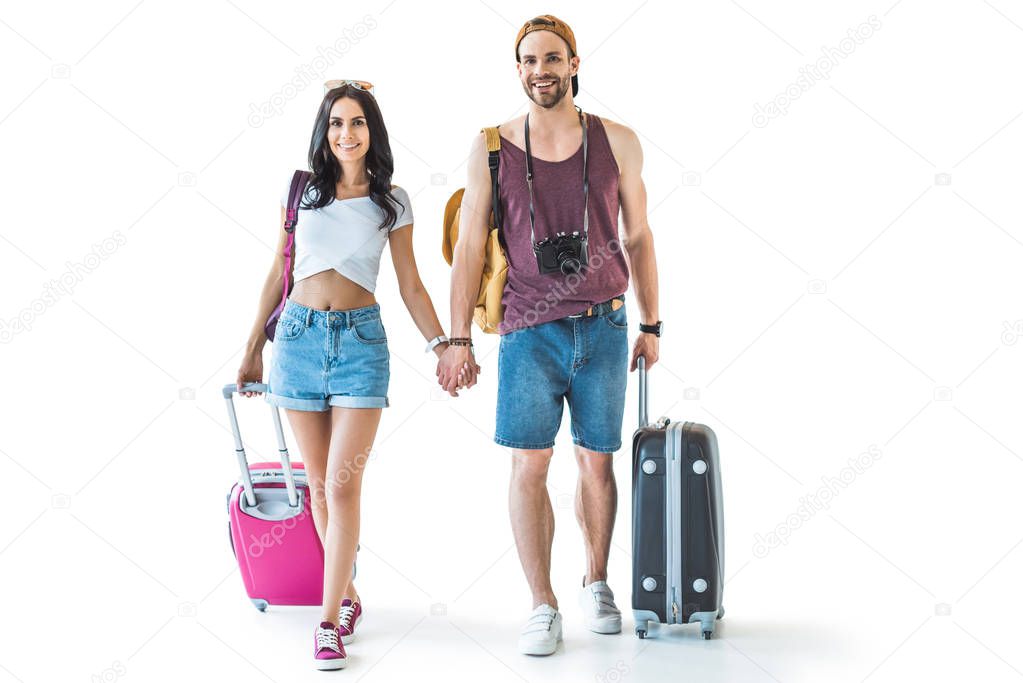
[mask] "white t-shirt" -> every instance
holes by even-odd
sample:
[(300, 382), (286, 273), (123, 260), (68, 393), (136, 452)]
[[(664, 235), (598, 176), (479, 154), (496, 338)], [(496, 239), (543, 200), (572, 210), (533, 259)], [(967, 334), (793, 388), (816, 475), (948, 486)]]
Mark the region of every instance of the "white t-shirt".
[[(307, 277), (332, 269), (368, 290), (374, 292), (380, 264), (381, 253), (388, 239), (389, 230), (379, 228), (384, 213), (368, 196), (341, 200), (335, 198), (331, 203), (319, 209), (306, 209), (300, 205), (295, 233), (295, 254), (294, 279), (296, 283)], [(409, 196), (403, 188), (392, 186), (391, 193), (398, 202), (396, 221), (390, 232), (414, 223)], [(281, 205), (286, 208), (293, 174), (289, 174), (281, 196)]]

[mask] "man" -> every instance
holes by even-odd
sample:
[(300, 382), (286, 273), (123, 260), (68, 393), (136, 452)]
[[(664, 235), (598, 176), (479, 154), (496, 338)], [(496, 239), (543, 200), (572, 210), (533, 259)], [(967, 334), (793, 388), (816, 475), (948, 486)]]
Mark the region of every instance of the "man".
[[(612, 456), (620, 447), (627, 377), (641, 355), (649, 368), (657, 361), (659, 336), (657, 276), (652, 234), (647, 222), (645, 188), (641, 178), (642, 152), (636, 133), (622, 125), (576, 111), (579, 61), (574, 34), (565, 22), (547, 14), (528, 21), (520, 30), (515, 43), (518, 75), (530, 102), (528, 114), (501, 125), (499, 188), (501, 228), (509, 269), (503, 299), (505, 314), (500, 327), (496, 442), (511, 448), (510, 516), (519, 557), (533, 596), (533, 611), (521, 633), (518, 648), (525, 654), (549, 655), (561, 640), (562, 620), (550, 579), (554, 517), (545, 482), (565, 399), (568, 403), (579, 474), (574, 507), (586, 544), (586, 569), (580, 599), (588, 628), (598, 633), (620, 633), (622, 619), (607, 581), (607, 566), (617, 502)], [(477, 368), (468, 339), (482, 271), (492, 194), (485, 135), (480, 135), (472, 145), (467, 184), (462, 204), (460, 237), (454, 251), (451, 300), (453, 345), (442, 354), (437, 371), (440, 383), (448, 392), (475, 384)], [(642, 325), (630, 361), (624, 300), (631, 270)], [(618, 240), (619, 209), (624, 221), (624, 239)]]

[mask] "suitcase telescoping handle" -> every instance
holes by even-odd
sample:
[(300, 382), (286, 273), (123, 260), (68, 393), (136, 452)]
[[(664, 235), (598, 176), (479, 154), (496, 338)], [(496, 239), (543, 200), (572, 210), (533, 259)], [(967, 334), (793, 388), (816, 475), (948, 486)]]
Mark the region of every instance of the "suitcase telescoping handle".
[[(242, 385), (240, 390), (235, 383), (224, 385), (222, 392), (226, 402), (230, 422), (235, 444), (235, 451), (238, 463), (247, 504), (251, 507), (255, 506), (257, 501), (241, 436), (233, 400), (234, 394), (240, 391), (252, 391), (264, 393), (268, 391), (268, 386), (263, 383), (248, 382)], [(277, 406), (271, 404), (271, 409), (281, 462), (287, 490), (289, 505), (294, 508), (299, 505), (297, 490), (288, 452), (285, 441), (279, 410)]]
[(639, 414), (638, 419), (639, 429), (648, 425), (648, 414), (647, 410), (648, 400), (647, 374), (645, 357), (640, 355), (637, 359), (637, 367), (639, 375)]

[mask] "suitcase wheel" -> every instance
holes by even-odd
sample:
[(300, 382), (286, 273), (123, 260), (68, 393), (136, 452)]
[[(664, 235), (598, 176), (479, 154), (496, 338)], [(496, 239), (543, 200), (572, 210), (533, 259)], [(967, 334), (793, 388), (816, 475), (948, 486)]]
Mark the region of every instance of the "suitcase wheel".
[(702, 635), (704, 640), (710, 640), (713, 632), (708, 630), (703, 630)]
[(725, 614), (725, 608), (721, 605), (717, 614), (716, 619), (718, 620), (722, 619)]
[(647, 631), (644, 629), (637, 629), (636, 632), (637, 636), (641, 639), (645, 639), (646, 637)]
[(261, 612), (266, 612), (269, 603), (265, 600), (252, 598), (251, 600), (254, 606)]

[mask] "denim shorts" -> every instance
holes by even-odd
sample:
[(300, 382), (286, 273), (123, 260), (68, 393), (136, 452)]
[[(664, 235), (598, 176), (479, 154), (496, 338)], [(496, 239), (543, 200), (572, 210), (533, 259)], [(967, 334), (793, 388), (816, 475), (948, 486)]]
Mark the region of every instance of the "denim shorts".
[(561, 424), (564, 399), (568, 402), (574, 443), (592, 451), (612, 453), (620, 449), (629, 358), (626, 309), (624, 305), (612, 312), (609, 305), (602, 305), (597, 314), (586, 317), (565, 317), (502, 335), (499, 347), (497, 407), (495, 442), (508, 447), (523, 449), (545, 449), (553, 446)]
[(288, 299), (276, 327), (265, 400), (273, 405), (295, 410), (326, 411), (332, 406), (350, 408), (383, 408), (389, 405), (387, 394), (389, 383), (389, 354), (385, 330), (381, 320), (379, 304), (348, 310), (320, 310), (307, 307)]

